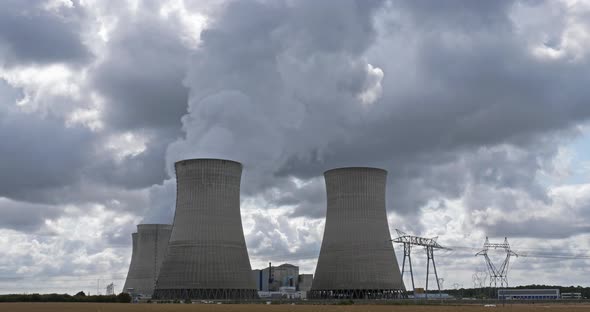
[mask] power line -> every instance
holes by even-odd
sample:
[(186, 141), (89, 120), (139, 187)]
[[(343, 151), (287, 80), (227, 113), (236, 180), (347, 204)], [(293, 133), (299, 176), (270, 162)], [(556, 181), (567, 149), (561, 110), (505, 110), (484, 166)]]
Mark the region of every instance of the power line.
[(590, 259), (590, 255), (556, 255), (528, 254), (519, 254), (520, 257), (531, 258), (539, 258), (560, 259), (569, 259), (573, 260), (586, 259)]
[[(512, 250), (518, 253), (519, 257), (532, 258), (548, 258), (571, 259), (573, 260), (578, 259), (590, 259), (590, 250), (584, 249), (572, 249), (583, 252), (583, 254), (577, 253), (579, 254), (560, 253), (553, 249), (549, 250), (548, 248), (536, 247), (511, 247)], [(450, 246), (448, 247), (454, 250), (460, 250), (471, 251), (480, 250), (481, 248), (474, 247), (468, 246)], [(518, 252), (521, 250), (536, 250), (540, 252)], [(444, 257), (448, 257), (448, 255), (440, 255)], [(547, 250), (547, 253), (542, 251)]]

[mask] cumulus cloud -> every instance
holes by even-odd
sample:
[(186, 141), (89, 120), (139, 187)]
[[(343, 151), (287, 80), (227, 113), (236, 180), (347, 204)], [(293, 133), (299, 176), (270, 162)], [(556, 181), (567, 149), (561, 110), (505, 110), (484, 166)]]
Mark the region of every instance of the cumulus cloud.
[(44, 222), (43, 230), (35, 234), (26, 234), (19, 231), (1, 229), (0, 245), (4, 254), (0, 261), (0, 292), (5, 293), (29, 291), (38, 292), (65, 292), (74, 293), (80, 290), (91, 290), (95, 292), (97, 282), (101, 279), (120, 282), (130, 258), (130, 251), (128, 247), (131, 241), (128, 233), (133, 227), (134, 219), (133, 215), (107, 210), (100, 206), (81, 206), (77, 207), (67, 207), (68, 215)]
[[(4, 270), (0, 275), (21, 280), (22, 286), (39, 285), (38, 291), (48, 291), (59, 286), (63, 291), (77, 292), (79, 275), (106, 277), (104, 272), (113, 272), (113, 278), (120, 278), (128, 264), (131, 234), (149, 206), (149, 187), (162, 182), (165, 176), (165, 150), (180, 128), (179, 119), (186, 106), (186, 90), (181, 83), (184, 72), (183, 62), (193, 46), (179, 43), (186, 39), (185, 25), (191, 22), (191, 15), (187, 15), (180, 31), (174, 21), (177, 15), (187, 13), (185, 8), (171, 8), (166, 15), (153, 10), (164, 6), (155, 2), (136, 6), (122, 2), (119, 8), (91, 2), (56, 3), (46, 1), (20, 2), (16, 1), (3, 4), (2, 23), (9, 24), (0, 31), (0, 150), (2, 155), (0, 196), (1, 226), (5, 231), (6, 242), (15, 244), (14, 248), (4, 248), (2, 254)], [(19, 286), (1, 284), (1, 292), (20, 290)], [(32, 251), (25, 257), (22, 252), (37, 249), (44, 256), (36, 257)], [(144, 38), (148, 27), (153, 34), (150, 44)], [(155, 107), (161, 107), (162, 111), (149, 119)], [(87, 233), (74, 233), (80, 224)], [(171, 107), (177, 107), (177, 115), (169, 114)], [(53, 262), (41, 260), (53, 257)], [(69, 278), (68, 284), (59, 282)]]

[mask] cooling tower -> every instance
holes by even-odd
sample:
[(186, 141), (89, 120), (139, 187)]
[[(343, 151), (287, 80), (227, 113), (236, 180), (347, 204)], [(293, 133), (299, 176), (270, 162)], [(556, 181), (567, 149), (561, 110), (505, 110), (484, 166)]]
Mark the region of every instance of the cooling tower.
[(313, 298), (395, 298), (405, 289), (390, 237), (386, 211), (385, 194), (387, 171), (375, 168), (354, 167), (329, 170), (324, 173), (327, 193), (327, 210), (324, 235), (310, 295)]
[(171, 229), (171, 225), (163, 224), (139, 224), (137, 227), (137, 253), (133, 273), (133, 293), (145, 296), (152, 296), (156, 280), (165, 255), (168, 242), (170, 237)]
[(240, 184), (242, 168), (240, 163), (228, 160), (208, 159), (193, 159), (175, 162), (177, 181), (177, 199), (173, 227), (165, 261), (162, 266), (154, 295), (159, 299), (248, 299), (257, 298), (257, 292), (251, 273), (251, 269), (244, 237), (240, 213)]
[(132, 233), (132, 254), (129, 268), (127, 277), (123, 288), (123, 292), (128, 292), (128, 289), (135, 289), (137, 285), (135, 274), (136, 276), (137, 256), (138, 252), (137, 251), (137, 233)]

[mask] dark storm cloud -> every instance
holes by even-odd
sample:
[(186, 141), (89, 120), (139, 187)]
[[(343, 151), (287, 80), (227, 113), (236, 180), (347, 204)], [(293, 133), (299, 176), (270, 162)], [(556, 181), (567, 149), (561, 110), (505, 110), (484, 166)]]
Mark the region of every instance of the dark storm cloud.
[[(145, 188), (162, 182), (165, 176), (165, 150), (170, 141), (178, 136), (180, 116), (186, 111), (187, 90), (182, 85), (185, 57), (190, 50), (181, 45), (177, 23), (168, 23), (151, 15), (138, 14), (132, 18), (123, 12), (115, 11), (112, 16), (121, 15), (117, 25), (121, 27), (113, 32), (109, 43), (92, 43), (102, 53), (100, 58), (92, 58), (79, 34), (86, 31), (84, 39), (97, 37), (93, 32), (99, 28), (90, 16), (97, 13), (87, 6), (46, 11), (39, 9), (41, 2), (25, 8), (27, 16), (11, 17), (6, 14), (21, 14), (16, 6), (24, 3), (3, 3), (0, 12), (0, 65), (9, 71), (0, 71), (8, 81), (0, 80), (0, 177), (0, 229), (5, 240), (11, 240), (12, 248), (0, 253), (0, 265), (13, 275), (69, 276), (87, 272), (115, 272), (127, 265), (131, 234), (148, 206), (149, 193)], [(46, 87), (43, 72), (36, 72), (51, 63), (65, 64), (64, 69), (78, 79), (66, 82), (68, 88), (76, 88), (75, 96), (53, 93), (53, 86)], [(146, 138), (145, 151), (118, 158), (119, 151), (108, 149), (109, 141), (128, 132)], [(98, 116), (101, 127), (97, 130), (67, 119), (74, 110), (93, 107), (94, 95), (101, 101)], [(94, 233), (89, 237), (74, 237), (76, 224), (85, 222), (87, 231)], [(24, 107), (15, 104), (27, 94), (28, 103)], [(158, 9), (159, 5), (147, 8), (140, 4), (138, 12)], [(17, 65), (30, 73), (20, 76)], [(13, 23), (17, 29), (4, 27), (6, 23)], [(27, 278), (22, 283), (38, 285)], [(102, 215), (112, 215), (104, 221)], [(167, 205), (168, 212), (175, 206)], [(15, 37), (18, 31), (22, 38)]]
[(91, 58), (92, 54), (84, 44), (81, 37), (82, 30), (83, 12), (76, 4), (71, 8), (62, 7), (55, 10), (42, 9), (43, 1), (30, 1), (8, 0), (2, 2), (2, 8), (0, 12), (0, 59), (5, 65), (34, 64), (40, 64), (61, 62), (70, 63), (81, 63)]
[(55, 206), (17, 202), (4, 198), (0, 198), (0, 214), (3, 216), (0, 219), (0, 228), (5, 228), (28, 232), (33, 232), (39, 229), (44, 223), (45, 219), (50, 219), (58, 216), (60, 212), (60, 208)]
[[(548, 205), (552, 203), (539, 179), (541, 172), (550, 171), (559, 145), (578, 134), (572, 128), (590, 118), (590, 94), (587, 90), (589, 63), (583, 58), (574, 62), (567, 58), (547, 60), (536, 56), (531, 49), (541, 35), (524, 31), (512, 15), (515, 6), (526, 9), (535, 4), (504, 1), (485, 3), (451, 2), (431, 5), (424, 2), (392, 2), (358, 10), (359, 2), (339, 2), (336, 9), (327, 1), (319, 7), (298, 3), (239, 2), (231, 4), (202, 34), (202, 44), (191, 60), (186, 83), (190, 87), (189, 112), (182, 120), (186, 138), (173, 143), (168, 150), (168, 163), (184, 157), (225, 157), (245, 163), (244, 191), (247, 196), (261, 196), (269, 205), (295, 207), (292, 216), (322, 217), (325, 208), (322, 172), (331, 168), (346, 166), (376, 166), (388, 169), (388, 209), (416, 222), (423, 207), (432, 201), (466, 198), (468, 211), (484, 211), (491, 208), (506, 211), (517, 205), (511, 191)], [(376, 101), (364, 104), (358, 96), (366, 91), (377, 92)], [(293, 178), (322, 182), (299, 186), (291, 182)], [(318, 15), (331, 16), (318, 27), (314, 22)], [(425, 230), (418, 223), (412, 229)], [(377, 68), (384, 73), (381, 81)]]
[[(369, 60), (384, 70), (383, 97), (375, 106), (375, 111), (382, 115), (370, 124), (359, 124), (352, 136), (341, 138), (324, 153), (322, 161), (334, 166), (349, 165), (358, 162), (384, 165), (390, 172), (396, 199), (420, 199), (419, 192), (430, 191), (423, 199), (432, 198), (433, 192), (452, 197), (460, 195), (467, 182), (458, 176), (462, 171), (473, 170), (477, 173), (489, 169), (502, 171), (506, 174), (500, 178), (479, 176), (474, 182), (496, 187), (501, 186), (529, 189), (532, 185), (531, 194), (541, 195), (533, 180), (535, 171), (518, 170), (508, 159), (503, 169), (501, 163), (486, 163), (480, 168), (463, 168), (456, 165), (453, 172), (437, 176), (430, 173), (440, 164), (459, 161), (461, 155), (471, 149), (503, 143), (525, 146), (529, 149), (529, 169), (538, 169), (537, 160), (554, 157), (556, 145), (546, 146), (534, 139), (557, 129), (567, 128), (587, 119), (590, 114), (588, 102), (590, 95), (583, 86), (588, 83), (587, 62), (572, 64), (566, 60), (550, 62), (535, 59), (517, 33), (507, 15), (506, 4), (496, 11), (477, 6), (466, 8), (421, 11), (419, 3), (403, 2), (402, 9), (395, 7), (396, 13), (405, 17), (398, 21), (400, 28), (378, 39), (376, 46), (369, 54)], [(287, 164), (285, 174), (306, 172), (310, 176), (324, 169), (320, 162), (311, 167), (308, 160), (294, 156)], [(464, 9), (468, 15), (498, 15), (489, 18), (493, 23), (477, 24), (478, 32), (470, 23), (471, 19), (441, 18), (447, 13), (460, 14)], [(414, 210), (421, 205), (412, 204), (401, 208), (405, 211)], [(424, 185), (412, 183), (418, 179), (424, 179)], [(390, 58), (392, 54), (400, 57), (393, 63)], [(458, 42), (447, 42), (448, 34)], [(399, 48), (409, 51), (399, 53)], [(463, 25), (459, 30), (456, 23)]]
[(295, 209), (291, 215), (293, 217), (307, 216), (313, 218), (324, 218), (326, 211), (326, 197), (325, 186), (323, 178), (317, 178), (306, 182), (308, 183), (300, 187), (290, 188), (284, 188), (279, 198), (272, 203), (278, 206), (290, 205), (295, 207)]
[(149, 140), (144, 151), (138, 155), (126, 157), (122, 161), (116, 162), (112, 159), (108, 159), (96, 165), (97, 178), (106, 183), (115, 183), (128, 188), (142, 188), (161, 183), (166, 178), (165, 165), (165, 151), (168, 145), (180, 135), (180, 117), (187, 112), (188, 91), (182, 82), (185, 75), (187, 59), (192, 50), (182, 38), (179, 21), (174, 18), (164, 19), (158, 13), (160, 4), (154, 1), (143, 2), (134, 12), (127, 10), (116, 12), (119, 16), (119, 21), (107, 45), (106, 58), (97, 64), (90, 72), (90, 83), (107, 101), (103, 113), (103, 121), (111, 131), (136, 131), (147, 135)]
[[(590, 111), (587, 104), (590, 95), (582, 86), (588, 82), (588, 76), (584, 74), (588, 69), (587, 61), (571, 62), (567, 59), (557, 60), (541, 60), (532, 55), (529, 41), (509, 17), (504, 4), (501, 10), (488, 10), (487, 5), (480, 7), (480, 3), (474, 3), (468, 12), (473, 15), (498, 15), (489, 22), (475, 27), (476, 22), (469, 19), (442, 18), (438, 15), (450, 11), (460, 15), (467, 7), (448, 8), (444, 10), (422, 10), (413, 6), (414, 2), (402, 2), (402, 16), (420, 16), (412, 18), (400, 18), (399, 22), (404, 26), (400, 31), (383, 37), (384, 41), (376, 46), (393, 52), (411, 33), (412, 41), (404, 47), (411, 53), (417, 53), (406, 67), (377, 58), (375, 62), (383, 65), (384, 71), (393, 73), (384, 77), (385, 100), (401, 107), (395, 111), (400, 117), (393, 120), (397, 124), (403, 119), (422, 122), (424, 136), (418, 137), (424, 146), (491, 145), (509, 139), (529, 139), (531, 135), (566, 127), (588, 118)], [(421, 83), (401, 91), (396, 85), (400, 79), (395, 75), (403, 70), (411, 72), (411, 81)], [(459, 29), (453, 27), (458, 21), (466, 27)], [(408, 123), (402, 123), (403, 128), (412, 129)], [(490, 2), (494, 5), (501, 2)]]
[(174, 137), (178, 136), (179, 124), (180, 117), (186, 113), (188, 91), (182, 84), (186, 68), (186, 63), (190, 50), (181, 38), (178, 21), (171, 19), (162, 19), (157, 13), (159, 7), (148, 2), (138, 8), (136, 13), (127, 12), (123, 14), (109, 42), (106, 59), (98, 64), (91, 74), (93, 84), (108, 100), (109, 104), (105, 109), (105, 122), (117, 129), (141, 129), (145, 128), (162, 130), (162, 134)]
[[(14, 24), (10, 27), (1, 27), (0, 32), (28, 31), (31, 35), (22, 39), (30, 45), (44, 45), (47, 39), (52, 42), (46, 55), (41, 55), (44, 50), (39, 46), (28, 46), (29, 51), (18, 52), (23, 56), (21, 64), (33, 69), (42, 64), (56, 62), (88, 66), (87, 82), (79, 80), (82, 97), (76, 100), (44, 93), (39, 96), (33, 94), (32, 100), (43, 102), (51, 113), (25, 112), (19, 108), (0, 111), (0, 137), (7, 142), (1, 145), (0, 149), (6, 156), (0, 168), (2, 175), (14, 177), (11, 181), (6, 180), (0, 195), (31, 202), (59, 204), (97, 202), (116, 209), (143, 211), (146, 205), (135, 190), (161, 183), (165, 177), (164, 152), (169, 142), (178, 136), (180, 116), (186, 111), (187, 90), (182, 86), (185, 60), (189, 50), (181, 41), (178, 21), (161, 19), (158, 15), (160, 5), (156, 2), (143, 2), (134, 13), (124, 6), (106, 6), (100, 10), (118, 18), (118, 28), (112, 33), (103, 55), (96, 64), (93, 58), (84, 57), (77, 47), (84, 47), (80, 33), (98, 28), (91, 23), (92, 8), (76, 4), (71, 8), (64, 6), (45, 10), (41, 2), (26, 3), (14, 1), (3, 4), (2, 14), (13, 19), (1, 21)], [(89, 105), (91, 93), (96, 93), (106, 100), (101, 101), (100, 120), (104, 127), (98, 132), (77, 124), (69, 125), (60, 107), (66, 107), (66, 114), (76, 107), (83, 108)], [(145, 148), (141, 153), (125, 156), (120, 160), (114, 155), (117, 151), (104, 150), (109, 138), (129, 131), (147, 137)], [(2, 88), (2, 98), (8, 108), (12, 107), (22, 95), (18, 88)], [(0, 54), (0, 63), (13, 64), (12, 49), (1, 49), (5, 54)], [(42, 38), (33, 38), (33, 30), (37, 30)], [(9, 43), (21, 47), (22, 41)], [(0, 48), (4, 42), (0, 35)], [(15, 34), (7, 37), (15, 39)]]
[[(98, 145), (103, 141), (100, 135), (81, 125), (66, 126), (63, 118), (50, 113), (44, 114), (33, 112), (26, 112), (12, 106), (21, 95), (18, 91), (3, 84), (3, 105), (0, 109), (0, 151), (2, 158), (0, 165), (0, 175), (5, 178), (0, 181), (0, 196), (12, 199), (2, 205), (4, 221), (0, 227), (29, 232), (36, 230), (44, 221), (57, 218), (65, 214), (64, 204), (83, 205), (87, 203), (101, 204), (110, 209), (121, 211), (143, 211), (146, 207), (147, 191), (144, 196), (140, 190), (131, 190), (119, 187), (123, 185), (136, 189), (136, 184), (151, 185), (150, 180), (160, 180), (153, 175), (162, 177), (164, 173), (163, 164), (158, 164), (159, 170), (153, 170), (145, 165), (151, 161), (143, 153), (136, 156), (133, 163), (126, 158), (123, 164), (132, 163), (134, 166), (118, 167), (112, 160), (112, 155), (106, 154), (103, 147)], [(159, 163), (163, 162), (163, 147), (161, 147)], [(141, 182), (137, 182), (139, 176), (143, 178)]]
[[(0, 21), (11, 27), (0, 27), (0, 50), (9, 54), (0, 54), (1, 60), (8, 65), (16, 62), (15, 55), (20, 57), (19, 62), (26, 65), (56, 62), (84, 64), (88, 65), (88, 85), (83, 85), (83, 93), (97, 92), (105, 100), (101, 109), (101, 121), (105, 126), (101, 132), (93, 132), (81, 126), (66, 127), (64, 118), (53, 113), (46, 117), (33, 113), (10, 112), (0, 118), (0, 137), (7, 142), (0, 147), (0, 151), (7, 155), (0, 168), (3, 175), (15, 177), (0, 191), (2, 195), (17, 199), (37, 202), (48, 201), (53, 203), (84, 202), (84, 196), (103, 203), (113, 199), (101, 191), (96, 192), (108, 197), (102, 199), (82, 191), (88, 183), (100, 188), (104, 185), (115, 185), (128, 189), (138, 189), (161, 183), (166, 176), (164, 159), (166, 146), (179, 135), (180, 117), (186, 112), (187, 90), (182, 84), (187, 56), (191, 51), (182, 41), (179, 22), (173, 18), (165, 20), (158, 15), (160, 4), (156, 2), (144, 2), (133, 13), (123, 7), (108, 14), (119, 14), (116, 30), (112, 32), (103, 57), (96, 64), (88, 55), (80, 34), (91, 22), (83, 19), (90, 13), (89, 8), (76, 5), (72, 8), (64, 7), (49, 10), (41, 9), (42, 2), (27, 3), (14, 1), (3, 4)], [(145, 150), (137, 155), (128, 155), (119, 161), (103, 150), (107, 137), (127, 131), (136, 131), (148, 137)], [(60, 97), (44, 96), (38, 100), (45, 102), (51, 108), (73, 100)], [(84, 107), (88, 104), (72, 102), (74, 106)], [(16, 99), (7, 99), (7, 104), (16, 103)], [(8, 89), (13, 93), (20, 97), (17, 89)], [(79, 196), (68, 192), (80, 191)], [(52, 192), (62, 194), (58, 199)]]
[(168, 145), (168, 141), (165, 138), (173, 136), (169, 132), (162, 130), (149, 137), (150, 139), (145, 146), (145, 150), (136, 155), (128, 155), (119, 160), (111, 157), (101, 159), (95, 163), (89, 163), (87, 170), (92, 173), (92, 179), (98, 182), (106, 184), (114, 184), (129, 189), (141, 189), (156, 184), (161, 183), (167, 176), (165, 169), (165, 151)]
[(62, 120), (48, 116), (42, 117), (34, 114), (18, 113), (0, 115), (0, 141), (4, 143), (0, 144), (0, 155), (3, 155), (0, 164), (0, 175), (7, 178), (1, 180), (0, 195), (15, 199), (30, 200), (36, 192), (44, 190), (64, 187), (80, 180), (81, 168), (87, 159), (91, 157), (92, 148), (91, 144), (92, 134), (88, 129), (81, 127), (73, 127), (65, 128)]
[(409, 16), (420, 25), (429, 29), (436, 29), (437, 25), (443, 24), (448, 28), (460, 31), (472, 31), (477, 29), (488, 28), (495, 25), (509, 25), (509, 9), (519, 1), (509, 0), (487, 1), (476, 2), (472, 1), (454, 0), (442, 2), (434, 2), (424, 0), (410, 1), (394, 1), (391, 2), (394, 8), (402, 10), (405, 15)]

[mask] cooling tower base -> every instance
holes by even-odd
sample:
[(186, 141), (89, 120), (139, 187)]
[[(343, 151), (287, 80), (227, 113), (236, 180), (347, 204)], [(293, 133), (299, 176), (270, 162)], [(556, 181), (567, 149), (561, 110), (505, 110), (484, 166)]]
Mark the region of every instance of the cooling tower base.
[(185, 299), (222, 300), (244, 300), (259, 299), (257, 290), (253, 289), (156, 289), (153, 296), (154, 299), (162, 300)]
[(308, 294), (308, 298), (313, 299), (398, 299), (404, 297), (403, 290), (381, 289), (353, 289), (347, 290), (339, 289), (337, 290), (311, 290)]

